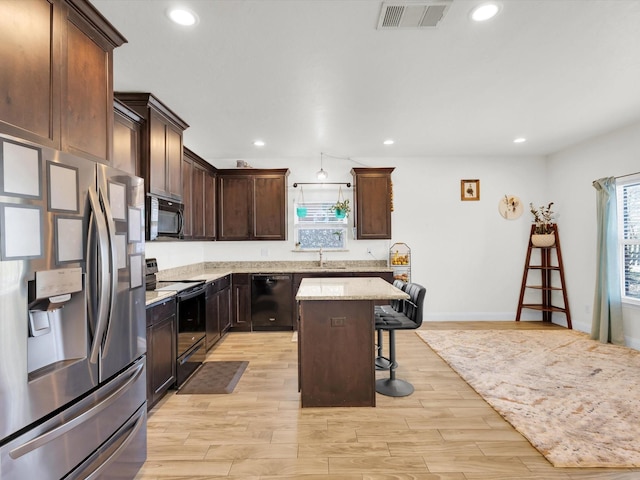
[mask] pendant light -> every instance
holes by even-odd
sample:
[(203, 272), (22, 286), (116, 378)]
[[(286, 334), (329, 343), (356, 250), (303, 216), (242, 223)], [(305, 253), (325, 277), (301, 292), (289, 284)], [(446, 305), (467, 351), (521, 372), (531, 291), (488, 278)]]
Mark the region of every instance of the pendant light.
[(318, 180), (324, 180), (328, 178), (328, 174), (327, 172), (323, 170), (323, 154), (321, 151), (321, 168), (316, 174)]

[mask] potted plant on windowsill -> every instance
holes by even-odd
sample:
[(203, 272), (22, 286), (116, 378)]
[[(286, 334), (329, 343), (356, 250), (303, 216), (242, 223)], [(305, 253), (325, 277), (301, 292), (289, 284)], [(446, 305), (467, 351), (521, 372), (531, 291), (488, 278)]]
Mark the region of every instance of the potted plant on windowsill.
[(531, 239), (532, 245), (539, 247), (552, 247), (555, 243), (554, 213), (551, 208), (554, 202), (550, 202), (547, 206), (543, 205), (539, 207), (534, 207), (532, 203), (530, 203), (530, 210), (534, 218), (535, 227)]
[(337, 218), (343, 218), (348, 217), (351, 210), (349, 203), (349, 199), (343, 200), (339, 199), (330, 209), (333, 213), (334, 211)]

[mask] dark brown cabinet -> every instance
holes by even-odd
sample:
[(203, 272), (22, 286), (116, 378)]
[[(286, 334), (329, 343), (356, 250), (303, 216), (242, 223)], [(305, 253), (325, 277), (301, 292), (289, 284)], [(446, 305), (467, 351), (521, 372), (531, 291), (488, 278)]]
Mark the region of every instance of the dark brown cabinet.
[(207, 350), (213, 346), (229, 328), (230, 324), (230, 300), (231, 288), (230, 275), (224, 277), (208, 283), (206, 289), (206, 346)]
[(182, 166), (183, 152), (183, 132), (189, 125), (185, 122), (151, 93), (129, 92), (115, 92), (116, 98), (133, 110), (145, 120), (144, 127), (142, 131), (141, 154), (142, 174), (147, 192), (169, 200), (181, 201), (183, 193)]
[(176, 382), (176, 341), (177, 337), (176, 312), (176, 301), (174, 297), (150, 306), (146, 309), (147, 329), (147, 395), (148, 409), (152, 408), (165, 393)]
[(287, 178), (289, 173), (288, 169), (254, 169), (248, 170), (217, 170), (217, 236), (218, 240), (287, 240)]
[(235, 331), (251, 331), (251, 301), (250, 278), (250, 274), (240, 273), (234, 273), (232, 276), (232, 303), (231, 328)]
[(391, 174), (395, 168), (353, 168), (351, 171), (354, 181), (355, 214), (356, 238), (365, 240), (378, 239), (391, 239), (391, 213), (393, 205), (392, 198), (392, 187)]
[(184, 214), (184, 239), (214, 240), (216, 235), (215, 216), (215, 168), (185, 146), (183, 154), (183, 192)]
[(23, 0), (0, 2), (0, 90), (2, 94), (0, 101), (0, 132), (102, 162), (112, 159), (113, 108), (113, 49), (127, 42), (89, 2), (82, 0)]
[(141, 136), (144, 120), (137, 114), (119, 101), (114, 99), (113, 152), (113, 158), (112, 163), (113, 167), (127, 172), (133, 175), (141, 176), (140, 150), (141, 146)]

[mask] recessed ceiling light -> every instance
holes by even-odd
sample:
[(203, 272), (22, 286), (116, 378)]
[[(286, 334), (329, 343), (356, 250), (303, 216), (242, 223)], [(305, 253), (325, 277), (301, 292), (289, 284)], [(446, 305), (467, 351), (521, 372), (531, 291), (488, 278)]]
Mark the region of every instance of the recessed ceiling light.
[(261, 147), (265, 145), (265, 142), (261, 140), (257, 140), (253, 142), (254, 146)]
[(383, 142), (384, 145), (393, 145), (395, 143), (394, 140), (390, 139), (388, 139)]
[(501, 8), (500, 4), (492, 2), (493, 3), (485, 3), (478, 6), (474, 8), (471, 12), (471, 17), (474, 21), (481, 22), (488, 20), (492, 18), (499, 13)]
[(190, 10), (183, 8), (176, 8), (170, 9), (167, 13), (168, 17), (174, 22), (180, 25), (186, 26), (190, 26), (194, 25), (198, 22), (198, 18), (196, 14)]
[(522, 137), (520, 137), (515, 139), (514, 138), (513, 143), (522, 143), (526, 142), (526, 138)]

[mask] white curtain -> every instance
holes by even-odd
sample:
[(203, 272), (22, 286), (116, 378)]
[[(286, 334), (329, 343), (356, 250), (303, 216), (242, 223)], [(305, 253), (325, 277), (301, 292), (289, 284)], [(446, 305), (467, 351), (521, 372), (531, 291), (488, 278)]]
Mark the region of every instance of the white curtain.
[(597, 261), (596, 282), (591, 333), (591, 338), (606, 343), (625, 345), (622, 316), (618, 252), (617, 225), (616, 194), (615, 177), (608, 177), (594, 181), (593, 185), (597, 192)]

